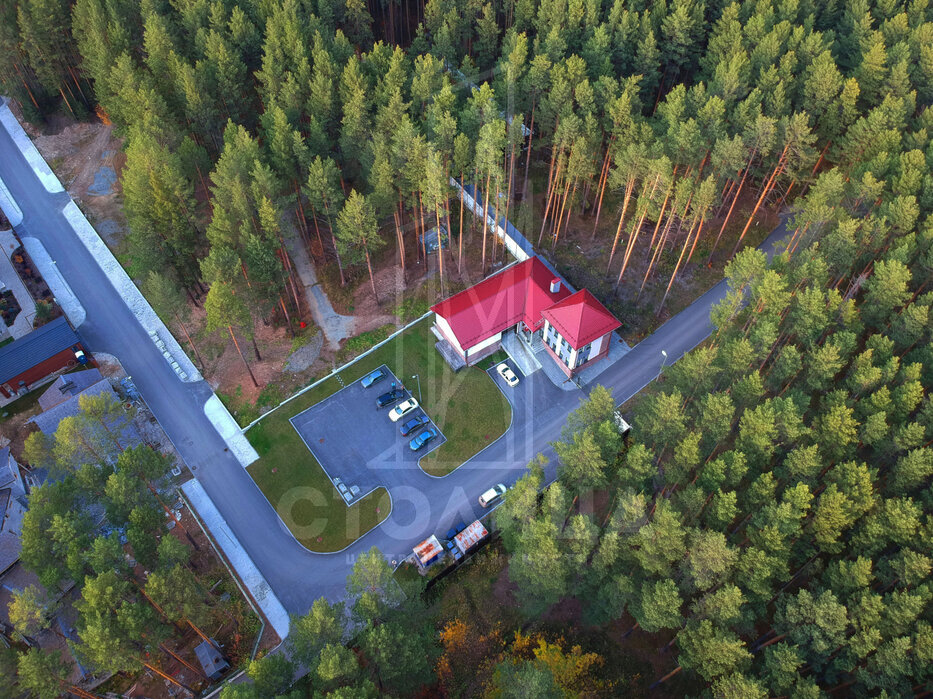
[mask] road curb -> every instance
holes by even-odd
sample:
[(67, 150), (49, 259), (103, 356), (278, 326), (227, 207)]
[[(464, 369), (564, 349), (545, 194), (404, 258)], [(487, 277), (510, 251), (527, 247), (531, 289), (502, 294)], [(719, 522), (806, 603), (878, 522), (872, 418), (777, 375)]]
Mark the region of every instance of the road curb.
[(6, 216), (9, 221), (11, 226), (15, 228), (22, 222), (23, 218), (22, 212), (12, 196), (9, 190), (0, 177), (0, 208)]
[(61, 183), (37, 149), (32, 141), (8, 106), (4, 99), (0, 108), (0, 121), (21, 153), (40, 181), (47, 192), (54, 194), (66, 191)]
[(73, 328), (77, 329), (86, 320), (86, 311), (50, 256), (42, 242), (32, 237), (24, 237), (20, 239), (27, 253), (36, 266), (52, 292), (56, 301), (61, 307)]
[(113, 287), (122, 298), (126, 305), (147, 332), (154, 333), (165, 342), (170, 358), (178, 363), (185, 375), (177, 372), (179, 380), (186, 382), (200, 382), (203, 377), (169, 330), (160, 319), (76, 203), (72, 199), (63, 209), (63, 215), (88, 251), (93, 256)]

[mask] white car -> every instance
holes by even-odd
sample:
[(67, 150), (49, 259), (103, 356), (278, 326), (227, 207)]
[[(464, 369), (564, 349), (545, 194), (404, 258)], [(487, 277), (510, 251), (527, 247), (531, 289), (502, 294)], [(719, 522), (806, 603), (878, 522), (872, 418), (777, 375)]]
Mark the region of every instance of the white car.
[(486, 491), (479, 497), (478, 501), (481, 506), (485, 508), (497, 500), (507, 491), (507, 487), (503, 484), (500, 483)]
[(497, 372), (510, 387), (515, 387), (520, 382), (517, 376), (506, 363), (501, 363), (496, 368)]
[(404, 401), (395, 407), (389, 412), (389, 416), (392, 422), (396, 422), (401, 418), (413, 411), (419, 407), (418, 400), (411, 398)]

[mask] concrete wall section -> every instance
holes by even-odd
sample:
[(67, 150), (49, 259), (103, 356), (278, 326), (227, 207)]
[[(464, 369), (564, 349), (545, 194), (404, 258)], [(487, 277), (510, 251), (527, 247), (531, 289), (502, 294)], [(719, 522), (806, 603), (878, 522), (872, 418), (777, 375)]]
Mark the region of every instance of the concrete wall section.
[(501, 342), (501, 332), (500, 332), (468, 348), (467, 355), (469, 363), (472, 363), (477, 356), (484, 350), (494, 344)]
[(12, 196), (4, 182), (0, 178), (0, 208), (13, 227), (17, 226), (22, 222), (23, 216), (22, 212)]
[(180, 380), (191, 382), (201, 381), (203, 377), (171, 333), (154, 311), (87, 219), (75, 203), (71, 201), (63, 208), (63, 214), (82, 242), (98, 263), (116, 290), (144, 328), (150, 332), (155, 332), (166, 345), (171, 356), (179, 364), (187, 375), (183, 378), (179, 375)]
[(591, 358), (572, 371), (575, 375), (595, 362), (608, 356), (611, 344), (608, 338), (610, 337), (611, 333), (610, 334), (600, 339), (603, 340), (603, 345), (601, 350), (595, 355), (591, 353)]
[(243, 548), (225, 520), (199, 482), (193, 479), (183, 484), (182, 489), (191, 506), (195, 509), (203, 522), (270, 624), (281, 639), (286, 639), (290, 629), (289, 615), (261, 573)]
[(259, 455), (249, 442), (241, 429), (226, 407), (216, 395), (212, 394), (205, 404), (204, 409), (205, 414), (228, 446), (228, 448), (238, 460), (244, 468), (259, 459)]
[(0, 107), (0, 121), (46, 190), (50, 193), (57, 193), (65, 191), (60, 181), (52, 171), (20, 124), (9, 108), (5, 100)]
[(467, 360), (467, 364), (471, 366), (474, 365), (499, 350), (501, 346), (501, 341), (497, 340), (491, 344), (487, 345), (482, 349), (476, 352), (471, 351), (468, 356)]
[(591, 344), (590, 356), (595, 356), (601, 352), (604, 346), (608, 346), (608, 342), (609, 334), (601, 337), (594, 340)]

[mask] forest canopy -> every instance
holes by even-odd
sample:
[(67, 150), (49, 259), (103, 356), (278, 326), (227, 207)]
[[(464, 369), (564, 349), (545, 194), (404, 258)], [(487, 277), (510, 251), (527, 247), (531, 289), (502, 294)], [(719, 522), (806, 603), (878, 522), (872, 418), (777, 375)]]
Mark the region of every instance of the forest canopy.
[[(293, 225), (337, 267), (341, 284), (352, 274), (373, 281), (372, 256), (395, 246), (395, 263), (407, 270), (406, 239), (432, 225), (447, 225), (452, 244), (437, 251), (440, 282), (463, 262), (464, 230), (452, 217), (450, 177), (475, 186), (504, 215), (537, 196), (536, 228), (523, 231), (540, 249), (560, 249), (575, 209), (587, 213), (595, 239), (601, 217), (612, 220), (597, 271), (621, 296), (634, 298), (661, 269), (668, 292), (683, 269), (724, 255), (730, 293), (712, 310), (713, 338), (672, 366), (633, 409), (634, 440), (624, 446), (612, 427), (613, 397), (596, 388), (556, 446), (560, 477), (538, 498), (544, 476), (534, 463), (495, 514), (522, 612), (531, 620), (568, 597), (580, 602), (585, 622), (606, 630), (622, 620), (654, 639), (671, 672), (714, 697), (908, 696), (929, 691), (933, 664), (933, 401), (933, 339), (929, 315), (933, 299), (933, 10), (927, 0), (749, 0), (738, 2), (683, 0), (429, 0), (425, 3), (314, 0), (254, 1), (20, 0), (0, 8), (0, 83), (34, 121), (58, 110), (82, 119), (94, 111), (113, 121), (127, 141), (123, 188), (133, 262), (142, 274), (156, 273), (196, 298), (206, 291), (209, 326), (251, 336), (255, 318), (288, 320), (299, 307), (282, 226)], [(333, 629), (305, 641), (325, 692), (341, 692), (351, 683), (412, 694), (418, 689), (390, 672), (396, 662), (419, 657), (417, 680), (432, 682), (428, 659), (445, 650), (437, 678), (447, 692), (464, 673), (446, 651), (455, 646), (457, 627), (409, 629), (378, 600), (361, 617), (360, 654), (376, 668), (365, 678)], [(526, 641), (520, 661), (490, 652), (482, 687), (495, 697), (525, 680), (549, 696), (578, 689), (541, 657), (565, 657), (538, 638), (540, 655)], [(761, 206), (785, 214), (787, 238), (772, 260), (744, 243)], [(485, 228), (478, 241), (481, 277), (500, 253)], [(576, 504), (594, 491), (604, 497), (605, 512), (584, 512)], [(88, 566), (47, 559), (41, 568), (78, 575)], [(612, 695), (598, 682), (585, 691)]]

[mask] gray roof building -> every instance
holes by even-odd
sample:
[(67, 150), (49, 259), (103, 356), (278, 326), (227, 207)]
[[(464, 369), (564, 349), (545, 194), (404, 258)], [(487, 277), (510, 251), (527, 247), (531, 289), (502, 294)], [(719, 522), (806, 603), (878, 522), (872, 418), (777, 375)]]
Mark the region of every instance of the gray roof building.
[(2, 448), (0, 452), (0, 576), (19, 560), (21, 548), (20, 535), (23, 516), (27, 508), (26, 491), (16, 462), (11, 455), (9, 448)]
[(0, 384), (18, 376), (59, 353), (81, 343), (80, 339), (64, 317), (59, 317), (19, 339), (0, 348)]
[(208, 641), (204, 641), (195, 648), (195, 653), (199, 662), (204, 670), (204, 674), (211, 680), (218, 680), (229, 667), (228, 663), (214, 644)]
[[(80, 411), (79, 401), (82, 395), (92, 395), (109, 394), (116, 402), (120, 399), (113, 390), (108, 379), (102, 378), (54, 405), (49, 409), (30, 419), (42, 432), (50, 436), (54, 435), (60, 423), (64, 418), (77, 415)], [(131, 420), (127, 420), (118, 438), (124, 448), (140, 444), (142, 440), (135, 426)], [(59, 379), (78, 376), (83, 373), (90, 374), (94, 372), (99, 373), (94, 370), (64, 376)], [(62, 390), (53, 387), (47, 393), (54, 391), (60, 394)], [(119, 426), (110, 424), (114, 428)]]
[(39, 404), (44, 412), (78, 394), (87, 388), (103, 379), (101, 372), (95, 368), (82, 371), (77, 371), (59, 376), (39, 398)]

